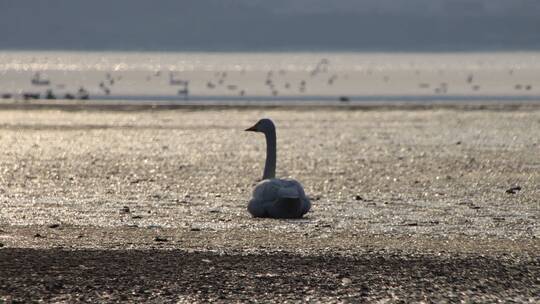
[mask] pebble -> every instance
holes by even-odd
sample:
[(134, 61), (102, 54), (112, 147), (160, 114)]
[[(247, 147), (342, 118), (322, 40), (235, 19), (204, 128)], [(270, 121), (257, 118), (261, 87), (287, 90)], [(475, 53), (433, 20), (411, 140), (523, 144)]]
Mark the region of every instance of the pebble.
[(349, 278), (343, 278), (342, 280), (342, 284), (343, 286), (347, 286), (351, 284), (352, 282), (353, 281)]
[(56, 224), (52, 224), (48, 225), (48, 227), (54, 229), (60, 227), (60, 224), (54, 223)]
[(522, 189), (520, 186), (514, 186), (516, 187), (512, 187), (506, 190), (506, 193), (511, 194), (515, 194)]
[(168, 242), (168, 239), (163, 237), (157, 236), (154, 238), (154, 241), (159, 242)]

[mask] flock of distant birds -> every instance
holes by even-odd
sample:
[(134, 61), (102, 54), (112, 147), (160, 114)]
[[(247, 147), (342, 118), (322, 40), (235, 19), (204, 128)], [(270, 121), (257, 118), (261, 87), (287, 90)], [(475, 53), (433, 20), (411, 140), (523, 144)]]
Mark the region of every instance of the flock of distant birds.
[[(44, 94), (33, 92), (23, 92), (19, 94), (4, 93), (0, 95), (1, 99), (13, 99), (22, 98), (23, 100), (40, 99), (70, 99), (85, 100), (90, 99), (90, 93), (85, 87), (80, 86), (76, 92), (59, 95), (54, 93), (50, 79), (42, 77), (40, 71), (34, 73), (31, 79), (31, 85), (39, 87), (48, 87)], [(215, 79), (207, 80), (206, 87), (211, 90), (223, 85), (230, 91), (236, 91), (240, 97), (246, 96), (246, 90), (241, 88), (235, 84), (226, 84), (228, 74), (225, 70), (224, 72), (215, 72)], [(186, 100), (188, 100), (190, 91), (189, 86), (191, 81), (178, 78), (175, 72), (169, 71), (169, 86), (178, 87), (176, 94)], [(104, 80), (99, 82), (99, 88), (105, 96), (111, 95), (111, 91), (116, 82), (121, 80), (122, 76), (113, 77), (110, 73), (106, 73)], [(264, 83), (272, 96), (277, 96), (280, 94), (277, 83), (274, 80), (275, 71), (268, 71), (265, 78)], [(316, 65), (309, 73), (312, 78), (320, 74), (328, 73), (330, 64), (329, 59), (323, 58)], [(442, 82), (433, 88), (433, 93), (438, 94), (446, 94), (448, 91), (448, 83)], [(470, 85), (473, 91), (480, 91), (480, 85), (474, 82), (474, 74), (470, 73), (466, 78), (466, 82)], [(305, 93), (307, 88), (307, 80), (299, 80), (297, 88), (299, 93)], [(533, 88), (531, 84), (515, 84), (514, 89), (518, 91), (521, 90), (529, 91)], [(332, 86), (339, 78), (337, 74), (331, 74), (327, 80), (327, 85)], [(419, 83), (419, 89), (431, 89), (433, 84), (427, 83)], [(294, 89), (291, 82), (285, 82), (282, 89), (289, 90)], [(344, 102), (350, 101), (348, 96), (340, 96), (338, 100)], [(384, 75), (382, 80), (386, 83), (390, 81), (390, 76)], [(286, 74), (285, 70), (281, 69), (275, 72), (282, 76)], [(157, 71), (152, 75), (159, 78), (162, 74), (162, 71)], [(55, 86), (59, 89), (65, 89), (65, 85), (59, 84)], [(372, 75), (372, 70), (367, 70), (367, 75)], [(152, 77), (147, 75), (146, 81), (150, 81)], [(509, 75), (513, 75), (513, 70), (508, 70)], [(420, 71), (416, 69), (415, 74), (419, 75)]]

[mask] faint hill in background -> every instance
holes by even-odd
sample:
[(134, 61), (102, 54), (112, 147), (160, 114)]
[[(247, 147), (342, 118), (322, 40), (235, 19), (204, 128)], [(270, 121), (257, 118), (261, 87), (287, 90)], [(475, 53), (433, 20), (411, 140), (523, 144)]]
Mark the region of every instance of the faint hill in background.
[(45, 1), (20, 0), (16, 1), (0, 1), (0, 49), (60, 49), (83, 50), (191, 50), (214, 51), (329, 50), (441, 51), (478, 50), (540, 50), (540, 1), (534, 0), (364, 0), (338, 0), (334, 1), (312, 0), (280, 0), (272, 1), (250, 0), (162, 0), (158, 1), (136, 0), (93, 1), (65, 0)]

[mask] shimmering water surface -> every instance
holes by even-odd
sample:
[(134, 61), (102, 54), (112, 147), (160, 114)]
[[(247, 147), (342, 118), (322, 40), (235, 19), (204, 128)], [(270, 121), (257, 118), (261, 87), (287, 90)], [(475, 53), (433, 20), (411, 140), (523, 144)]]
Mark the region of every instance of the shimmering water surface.
[(99, 100), (108, 99), (150, 101), (154, 100), (185, 101), (221, 100), (227, 102), (258, 100), (281, 100), (285, 101), (306, 100), (333, 101), (394, 100), (420, 100), (428, 102), (432, 100), (540, 100), (540, 52), (499, 53), (175, 53), (91, 52), (0, 52), (0, 93), (6, 99), (21, 99), (25, 93), (39, 94), (39, 98), (51, 98), (80, 97), (80, 92), (87, 93), (89, 98)]

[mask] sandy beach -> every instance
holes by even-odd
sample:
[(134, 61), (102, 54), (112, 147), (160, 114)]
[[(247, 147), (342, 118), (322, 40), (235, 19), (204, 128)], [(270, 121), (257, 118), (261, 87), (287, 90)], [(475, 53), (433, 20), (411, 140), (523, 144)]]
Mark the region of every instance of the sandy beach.
[[(208, 301), (317, 302), (483, 302), (540, 302), (540, 109), (537, 105), (504, 107), (500, 105), (490, 108), (443, 107), (415, 108), (231, 108), (140, 110), (66, 108), (0, 109), (0, 303), (37, 301), (50, 302), (204, 302)], [(278, 151), (277, 175), (301, 180), (314, 206), (302, 220), (252, 219), (245, 209), (253, 187), (263, 173), (265, 147), (264, 136), (241, 131), (263, 117), (271, 117), (277, 125)]]

